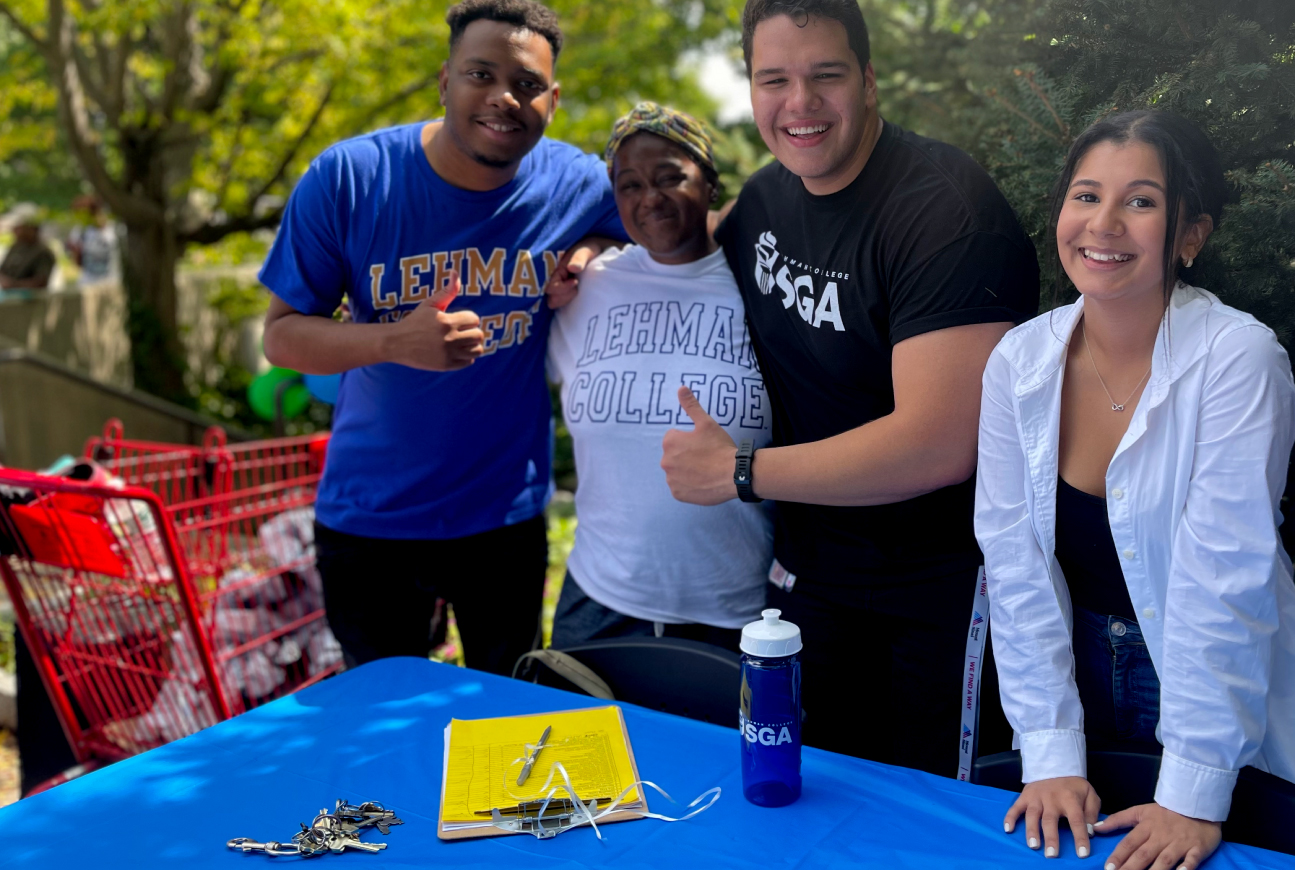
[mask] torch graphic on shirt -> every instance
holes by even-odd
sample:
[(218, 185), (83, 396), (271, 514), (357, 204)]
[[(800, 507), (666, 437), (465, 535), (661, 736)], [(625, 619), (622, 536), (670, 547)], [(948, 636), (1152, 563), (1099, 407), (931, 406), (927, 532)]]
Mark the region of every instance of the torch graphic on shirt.
[(777, 239), (770, 231), (764, 231), (754, 245), (756, 254), (755, 279), (762, 294), (767, 295), (773, 291), (774, 282), (773, 267), (779, 255), (776, 249)]

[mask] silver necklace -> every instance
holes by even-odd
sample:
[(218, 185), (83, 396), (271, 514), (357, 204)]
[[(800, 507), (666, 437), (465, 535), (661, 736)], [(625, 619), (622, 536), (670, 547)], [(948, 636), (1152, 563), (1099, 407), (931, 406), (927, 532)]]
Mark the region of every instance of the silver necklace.
[(1084, 345), (1095, 373), (1099, 380), (1111, 403), (1111, 410), (1117, 412), (1123, 412), (1128, 402), (1142, 385), (1150, 374), (1151, 366), (1143, 375), (1123, 403), (1117, 403), (1111, 395), (1097, 367), (1086, 338), (1086, 324), (1082, 324)]

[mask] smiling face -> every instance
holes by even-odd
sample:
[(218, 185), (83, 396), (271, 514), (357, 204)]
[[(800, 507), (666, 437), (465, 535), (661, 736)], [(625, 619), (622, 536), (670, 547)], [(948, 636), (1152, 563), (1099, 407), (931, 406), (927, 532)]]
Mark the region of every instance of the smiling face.
[(440, 97), (445, 110), (445, 129), (457, 150), (483, 166), (500, 169), (514, 166), (538, 143), (557, 106), (559, 90), (554, 80), (554, 60), (551, 46), (543, 36), (511, 24), (482, 19), (469, 23), (440, 72)]
[(710, 253), (710, 241), (707, 229), (707, 217), (713, 189), (699, 165), (681, 148), (666, 138), (641, 131), (629, 137), (617, 148), (613, 168), (613, 187), (619, 215), (631, 239), (646, 249), (656, 261), (669, 264), (692, 262)]
[(763, 139), (780, 163), (801, 178), (809, 192), (821, 195), (842, 189), (857, 177), (870, 154), (878, 123), (875, 77), (870, 63), (862, 69), (840, 21), (811, 16), (802, 27), (788, 15), (777, 15), (760, 22), (753, 33), (751, 52), (751, 93), (754, 118)]
[[(1077, 165), (1057, 221), (1057, 245), (1064, 269), (1081, 293), (1099, 299), (1111, 299), (1144, 293), (1162, 294), (1164, 281), (1163, 263), (1166, 226), (1165, 174), (1157, 151), (1147, 144), (1134, 141), (1121, 144), (1107, 141), (1094, 145)], [(1198, 225), (1179, 237), (1185, 256), (1191, 256), (1198, 247)]]

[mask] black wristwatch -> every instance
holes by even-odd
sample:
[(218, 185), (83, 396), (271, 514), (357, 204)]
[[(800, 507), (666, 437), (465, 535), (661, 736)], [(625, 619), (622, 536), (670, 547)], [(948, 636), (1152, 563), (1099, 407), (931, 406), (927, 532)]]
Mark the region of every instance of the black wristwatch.
[(736, 453), (735, 469), (733, 478), (740, 500), (749, 503), (757, 503), (764, 500), (754, 494), (752, 475), (753, 458), (755, 450), (753, 440), (741, 440)]

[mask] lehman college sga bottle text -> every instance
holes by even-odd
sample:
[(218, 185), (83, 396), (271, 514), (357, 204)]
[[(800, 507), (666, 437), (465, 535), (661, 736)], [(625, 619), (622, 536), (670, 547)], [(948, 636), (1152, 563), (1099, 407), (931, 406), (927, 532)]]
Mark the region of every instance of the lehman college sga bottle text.
[(762, 620), (748, 624), (741, 632), (742, 678), (740, 699), (741, 765), (744, 796), (753, 804), (770, 807), (784, 806), (797, 800), (801, 794), (801, 744), (800, 665), (798, 654), (802, 647), (800, 630), (796, 625), (780, 620), (780, 610), (769, 609), (762, 612)]

